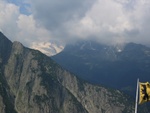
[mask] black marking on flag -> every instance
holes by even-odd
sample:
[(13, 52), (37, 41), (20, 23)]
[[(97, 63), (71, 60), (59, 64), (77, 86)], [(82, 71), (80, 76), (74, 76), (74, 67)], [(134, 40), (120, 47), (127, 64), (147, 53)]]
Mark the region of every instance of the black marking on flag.
[(142, 92), (142, 94), (144, 94), (143, 100), (144, 100), (148, 101), (149, 99), (149, 95), (148, 97), (146, 85), (140, 85), (143, 87)]

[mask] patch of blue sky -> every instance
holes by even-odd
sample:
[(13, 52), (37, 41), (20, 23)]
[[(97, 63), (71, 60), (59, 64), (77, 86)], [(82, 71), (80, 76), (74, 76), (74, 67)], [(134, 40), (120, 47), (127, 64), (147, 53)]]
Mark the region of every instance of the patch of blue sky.
[(21, 14), (30, 15), (31, 14), (30, 7), (30, 3), (29, 5), (26, 1), (25, 3), (25, 0), (7, 0), (8, 3), (12, 3), (18, 6)]
[(20, 6), (20, 12), (23, 14), (30, 15), (31, 13), (30, 9), (30, 5), (28, 4), (24, 4)]

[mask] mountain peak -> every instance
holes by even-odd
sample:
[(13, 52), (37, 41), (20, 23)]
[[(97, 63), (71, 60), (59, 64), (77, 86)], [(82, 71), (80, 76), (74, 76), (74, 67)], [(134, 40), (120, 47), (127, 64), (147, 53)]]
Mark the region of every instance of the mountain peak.
[(2, 32), (0, 30), (0, 40), (5, 39), (6, 38)]
[[(8, 41), (4, 41), (4, 42), (0, 44), (0, 60), (5, 61), (5, 63), (0, 63), (0, 111), (3, 110), (1, 113), (17, 113), (69, 113), (100, 113), (104, 112), (111, 113), (133, 113), (133, 107), (134, 107), (132, 99), (129, 99), (129, 97), (117, 90), (111, 89), (96, 85), (94, 85), (79, 79), (74, 75), (68, 71), (63, 68), (50, 58), (38, 51), (26, 48), (19, 42), (14, 42), (11, 46)], [(71, 62), (75, 61), (73, 58)], [(141, 112), (144, 113), (146, 112)]]
[(4, 35), (1, 31), (0, 34), (0, 57), (2, 57), (3, 61), (2, 59), (3, 64), (7, 59), (10, 53), (12, 45), (12, 42), (5, 36)]
[(0, 30), (0, 40), (1, 44), (4, 43), (8, 43), (6, 42), (11, 43), (12, 43)]
[(17, 49), (17, 46), (19, 48), (23, 47), (22, 43), (18, 42), (19, 41), (14, 41), (13, 43), (13, 47), (14, 45)]

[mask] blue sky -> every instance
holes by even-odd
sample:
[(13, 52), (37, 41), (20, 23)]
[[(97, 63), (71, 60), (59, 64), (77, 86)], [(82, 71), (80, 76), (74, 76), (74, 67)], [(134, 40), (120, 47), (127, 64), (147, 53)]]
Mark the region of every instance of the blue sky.
[(30, 15), (32, 13), (29, 11), (30, 5), (27, 1), (23, 0), (6, 0), (9, 2), (7, 3), (12, 3), (18, 6), (19, 6), (20, 13), (27, 15)]
[(128, 42), (132, 42), (144, 44), (150, 46), (150, 31), (149, 33), (150, 25), (150, 12), (149, 14), (150, 8), (150, 0), (60, 0), (43, 0), (0, 0), (0, 29), (9, 39), (13, 41), (18, 40), (26, 46), (31, 48), (38, 49), (45, 53), (49, 53), (49, 47), (53, 42), (57, 43), (57, 45), (64, 46), (65, 44), (74, 42), (80, 39), (89, 40), (87, 39), (93, 40), (110, 45), (121, 43), (119, 44), (123, 44)]

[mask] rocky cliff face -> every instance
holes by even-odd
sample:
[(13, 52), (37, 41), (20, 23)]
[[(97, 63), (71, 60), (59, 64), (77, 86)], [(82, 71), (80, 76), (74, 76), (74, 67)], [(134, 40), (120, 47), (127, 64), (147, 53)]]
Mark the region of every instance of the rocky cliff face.
[[(0, 113), (134, 113), (134, 104), (132, 100), (128, 97), (119, 91), (90, 84), (84, 81), (80, 80), (75, 76), (69, 72), (65, 70), (57, 64), (50, 58), (46, 56), (38, 51), (27, 48), (24, 47), (21, 43), (17, 42), (12, 43), (0, 32)], [(146, 113), (145, 111), (141, 113)]]

